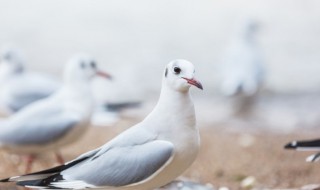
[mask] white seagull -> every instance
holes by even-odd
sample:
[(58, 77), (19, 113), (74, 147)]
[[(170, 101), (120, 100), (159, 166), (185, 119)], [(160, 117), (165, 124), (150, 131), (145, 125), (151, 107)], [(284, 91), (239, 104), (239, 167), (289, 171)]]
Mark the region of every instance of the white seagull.
[(185, 60), (174, 60), (168, 64), (163, 73), (162, 88), (159, 100), (153, 111), (141, 122), (125, 131), (101, 147), (83, 154), (77, 158), (63, 165), (57, 167), (31, 174), (4, 179), (0, 182), (7, 182), (14, 181), (19, 185), (32, 188), (57, 189), (75, 189), (98, 188), (122, 190), (150, 190), (165, 185), (180, 175), (192, 164), (196, 157), (199, 149), (199, 134), (196, 122), (194, 106), (189, 93), (189, 89), (192, 84), (202, 90), (202, 85), (194, 77), (194, 68), (193, 64)]
[(55, 93), (47, 98), (43, 99), (31, 104), (2, 122), (0, 129), (0, 148), (16, 153), (29, 155), (26, 171), (30, 172), (31, 166), (34, 159), (37, 154), (47, 151), (55, 151), (58, 161), (63, 163), (63, 159), (58, 152), (58, 148), (73, 142), (81, 136), (85, 131), (89, 124), (91, 115), (93, 110), (93, 100), (90, 88), (90, 82), (93, 77), (97, 75), (101, 75), (105, 77), (109, 77), (109, 75), (98, 70), (96, 63), (91, 57), (82, 55), (72, 58), (66, 65), (64, 76), (64, 84), (62, 88)]
[(29, 104), (33, 102), (47, 97), (60, 88), (60, 84), (54, 77), (47, 75), (34, 72), (27, 71), (25, 67), (25, 63), (24, 59), (19, 50), (15, 49), (11, 47), (2, 47), (0, 54), (0, 106), (1, 110), (4, 114), (9, 115), (21, 109)]
[(285, 149), (293, 149), (299, 151), (318, 151), (318, 153), (312, 155), (306, 158), (306, 161), (309, 162), (315, 162), (320, 160), (320, 139), (314, 139), (312, 140), (298, 141), (294, 141), (289, 143), (285, 145)]
[(237, 111), (242, 111), (248, 108), (261, 87), (264, 79), (265, 71), (263, 64), (265, 63), (261, 55), (260, 49), (258, 47), (255, 39), (255, 35), (257, 28), (257, 23), (250, 19), (246, 19), (236, 31), (234, 39), (232, 39), (231, 43), (226, 50), (225, 54), (222, 60), (222, 77), (221, 90), (223, 95), (230, 97), (235, 97), (237, 105), (236, 106)]

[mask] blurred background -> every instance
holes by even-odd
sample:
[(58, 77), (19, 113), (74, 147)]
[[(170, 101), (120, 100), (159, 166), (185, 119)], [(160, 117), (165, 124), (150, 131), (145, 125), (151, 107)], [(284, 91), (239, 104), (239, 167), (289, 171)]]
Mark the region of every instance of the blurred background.
[[(319, 59), (320, 40), (318, 36), (320, 29), (318, 12), (320, 4), (317, 0), (298, 1), (284, 0), (256, 1), (252, 0), (238, 1), (229, 0), (223, 1), (204, 0), (200, 2), (190, 1), (146, 1), (142, 0), (134, 1), (109, 1), (97, 0), (89, 3), (85, 0), (51, 1), (30, 0), (26, 2), (22, 1), (1, 1), (0, 12), (0, 44), (12, 44), (23, 50), (29, 69), (48, 72), (59, 76), (66, 61), (74, 54), (84, 52), (90, 54), (111, 73), (115, 76), (114, 82), (105, 85), (109, 99), (125, 99), (123, 93), (130, 94), (135, 100), (143, 95), (143, 99), (156, 99), (160, 90), (162, 69), (170, 60), (178, 58), (188, 59), (196, 65), (197, 77), (202, 81), (205, 88), (204, 93), (197, 92), (196, 98), (212, 98), (218, 94), (220, 72), (219, 67), (222, 63), (222, 55), (228, 44), (234, 35), (234, 31), (242, 18), (249, 17), (254, 19), (259, 25), (259, 30), (256, 35), (256, 40), (262, 52), (267, 73), (263, 89), (266, 92), (289, 95), (313, 94), (319, 92), (320, 86), (320, 76), (318, 72), (320, 68)], [(314, 100), (310, 106), (319, 107), (319, 102)], [(211, 111), (207, 119), (212, 119)]]
[[(108, 133), (110, 137), (143, 118), (155, 106), (161, 87), (161, 79), (164, 67), (170, 61), (177, 58), (187, 59), (196, 65), (196, 78), (201, 81), (205, 91), (191, 90), (195, 101), (198, 124), (202, 129), (204, 149), (200, 155), (200, 159), (186, 175), (191, 178), (217, 186), (222, 185), (236, 189), (241, 188), (240, 183), (244, 178), (254, 175), (258, 187), (293, 187), (319, 182), (319, 166), (304, 163), (305, 154), (281, 150), (284, 144), (288, 141), (298, 138), (315, 138), (319, 136), (320, 114), (320, 11), (320, 2), (316, 0), (226, 0), (222, 1), (214, 0), (195, 1), (191, 0), (155, 0), (151, 1), (143, 0), (97, 0), (93, 1), (83, 0), (52, 0), (48, 1), (36, 0), (21, 1), (17, 0), (0, 0), (0, 45), (10, 44), (22, 50), (28, 69), (52, 74), (60, 78), (65, 62), (75, 54), (83, 52), (92, 55), (103, 68), (115, 77), (112, 82), (96, 81), (99, 98), (110, 102), (133, 101), (142, 101), (141, 107), (124, 112), (126, 122), (123, 120), (107, 129), (116, 131)], [(254, 101), (249, 114), (234, 114), (234, 99), (221, 93), (221, 85), (224, 79), (223, 71), (229, 45), (238, 42), (243, 24), (249, 19), (258, 26), (254, 36), (255, 48), (259, 49), (259, 54), (264, 71), (263, 81), (255, 94)], [(70, 159), (84, 150), (67, 149)], [(107, 141), (105, 136), (101, 141), (93, 142), (94, 146)], [(226, 70), (238, 70), (237, 66), (231, 67)], [(212, 167), (202, 166), (211, 163)], [(281, 158), (286, 163), (279, 163)], [(97, 134), (92, 131), (91, 136)]]

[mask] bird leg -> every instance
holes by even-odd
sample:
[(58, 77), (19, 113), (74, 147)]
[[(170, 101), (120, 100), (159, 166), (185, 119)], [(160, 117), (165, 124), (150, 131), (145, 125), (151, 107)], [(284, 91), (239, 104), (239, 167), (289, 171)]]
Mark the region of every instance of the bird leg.
[(57, 162), (62, 165), (63, 164), (65, 163), (63, 158), (60, 152), (58, 151), (56, 151), (55, 154)]
[(35, 158), (35, 155), (28, 155), (26, 159), (27, 165), (26, 166), (25, 173), (30, 173), (30, 172), (32, 168), (33, 163)]

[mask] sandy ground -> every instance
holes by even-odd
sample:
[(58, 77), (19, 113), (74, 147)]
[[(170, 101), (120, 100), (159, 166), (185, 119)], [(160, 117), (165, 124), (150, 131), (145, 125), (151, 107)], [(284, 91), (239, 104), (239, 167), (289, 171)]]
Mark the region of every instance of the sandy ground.
[[(183, 176), (202, 183), (210, 183), (215, 187), (220, 187), (225, 186), (231, 189), (241, 189), (240, 184), (243, 179), (249, 176), (253, 176), (256, 180), (254, 187), (261, 188), (295, 188), (310, 184), (319, 183), (319, 177), (320, 165), (316, 163), (313, 164), (304, 162), (305, 157), (310, 153), (301, 152), (287, 151), (282, 148), (285, 143), (294, 139), (300, 139), (316, 137), (316, 133), (309, 133), (305, 131), (300, 132), (296, 131), (289, 134), (276, 134), (267, 131), (253, 132), (233, 132), (225, 129), (229, 127), (227, 123), (219, 126), (208, 126), (201, 129), (202, 144), (200, 153), (196, 161), (191, 168), (187, 170)], [(110, 127), (92, 127), (83, 138), (82, 140), (62, 150), (66, 160), (71, 160), (80, 154), (103, 144), (113, 137), (133, 124), (137, 122), (136, 118), (119, 122), (116, 126)], [(0, 178), (22, 174), (25, 166), (19, 157), (2, 152), (0, 154)], [(55, 161), (52, 152), (41, 156), (34, 166), (33, 170), (35, 171), (58, 165)], [(8, 185), (0, 187), (0, 189), (17, 189), (12, 183)]]

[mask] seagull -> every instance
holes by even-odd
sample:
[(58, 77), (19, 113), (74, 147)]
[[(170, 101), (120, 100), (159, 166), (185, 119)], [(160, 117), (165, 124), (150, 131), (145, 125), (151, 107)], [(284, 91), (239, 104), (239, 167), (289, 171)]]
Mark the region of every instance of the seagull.
[[(312, 140), (298, 141), (294, 141), (287, 144), (286, 144), (284, 148), (287, 149), (294, 149), (300, 151), (320, 151), (320, 139), (314, 139)], [(317, 153), (312, 155), (306, 158), (306, 161), (309, 162), (315, 162), (320, 160), (320, 152)]]
[(58, 162), (64, 163), (63, 159), (58, 151), (59, 148), (75, 141), (84, 133), (88, 126), (93, 109), (93, 100), (90, 88), (90, 81), (96, 74), (110, 79), (110, 75), (99, 70), (95, 61), (90, 56), (80, 55), (72, 58), (67, 64), (64, 73), (64, 85), (56, 92), (47, 98), (38, 101), (31, 104), (7, 119), (2, 121), (0, 129), (0, 148), (11, 152), (25, 155), (29, 155), (26, 169), (26, 173), (30, 172), (32, 164), (36, 155), (46, 151), (55, 151)]
[(54, 77), (45, 74), (28, 71), (25, 68), (25, 61), (19, 50), (9, 46), (7, 47), (3, 47), (0, 53), (0, 106), (1, 110), (4, 114), (9, 115), (20, 110), (31, 103), (44, 98), (48, 97), (60, 88), (60, 84)]
[[(55, 78), (47, 74), (33, 72), (26, 70), (25, 61), (19, 49), (9, 46), (4, 46), (0, 51), (0, 110), (6, 115), (10, 115), (20, 110), (31, 103), (38, 100), (48, 97), (59, 89), (62, 85)], [(117, 102), (111, 101), (106, 102), (97, 102), (96, 109), (94, 116), (98, 117), (98, 123), (102, 123), (106, 119), (100, 118), (110, 113), (115, 118), (119, 119), (119, 112), (122, 110), (138, 107), (141, 102), (133, 101)], [(98, 86), (99, 90), (93, 91), (94, 96), (101, 96), (101, 88), (106, 88), (102, 86)]]
[(125, 118), (126, 113), (131, 110), (131, 113), (136, 111), (136, 109), (140, 108), (143, 102), (138, 97), (140, 96), (136, 93), (137, 91), (137, 87), (136, 85), (133, 92), (132, 86), (129, 88), (127, 80), (127, 74), (125, 73), (120, 73), (118, 74), (126, 77), (119, 77), (111, 82), (104, 80), (98, 79), (93, 81), (92, 87), (94, 98), (96, 103), (95, 110), (91, 122), (93, 126), (98, 126), (102, 127), (109, 126), (114, 126), (118, 122)]
[(221, 91), (224, 96), (231, 97), (235, 97), (238, 104), (240, 104), (235, 107), (241, 111), (246, 110), (250, 105), (255, 96), (258, 92), (262, 85), (265, 73), (265, 70), (263, 64), (263, 59), (261, 55), (260, 51), (254, 38), (257, 28), (257, 23), (251, 19), (245, 19), (238, 28), (235, 35), (230, 44), (226, 50), (225, 54), (222, 60), (222, 76)]
[(166, 67), (163, 73), (162, 86), (159, 101), (151, 113), (141, 122), (129, 128), (101, 147), (83, 154), (77, 158), (63, 165), (46, 170), (26, 175), (8, 178), (0, 181), (1, 182), (15, 182), (19, 185), (31, 188), (54, 189), (89, 189), (99, 188), (119, 190), (148, 190), (160, 187), (167, 184), (183, 173), (193, 162), (198, 154), (200, 143), (199, 131), (196, 125), (196, 120), (193, 102), (189, 93), (189, 87), (194, 86), (203, 90), (201, 83), (194, 78), (195, 69), (192, 63), (183, 59), (178, 59), (170, 62)]
[(132, 109), (140, 107), (141, 103), (140, 101), (125, 101), (123, 102), (109, 102), (101, 105), (97, 105), (91, 120), (92, 125), (97, 126), (111, 126), (115, 124), (117, 122), (121, 120), (121, 112), (124, 110)]

